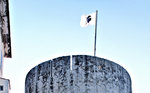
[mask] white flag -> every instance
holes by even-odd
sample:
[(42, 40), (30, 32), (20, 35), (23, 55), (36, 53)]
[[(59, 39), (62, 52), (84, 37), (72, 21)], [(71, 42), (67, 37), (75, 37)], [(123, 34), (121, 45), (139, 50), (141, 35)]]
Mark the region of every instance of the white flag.
[(93, 14), (86, 15), (82, 15), (81, 17), (80, 26), (83, 27), (87, 27), (89, 25), (95, 25), (96, 17), (96, 13), (91, 13)]

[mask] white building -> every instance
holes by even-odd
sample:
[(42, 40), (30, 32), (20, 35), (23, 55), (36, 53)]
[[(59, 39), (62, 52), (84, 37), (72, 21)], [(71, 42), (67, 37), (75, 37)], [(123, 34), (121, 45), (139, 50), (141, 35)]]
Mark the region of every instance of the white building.
[(9, 79), (1, 78), (0, 79), (0, 93), (9, 93), (10, 89), (10, 83)]
[(0, 0), (0, 93), (9, 93), (10, 87), (10, 83), (9, 79), (7, 79), (3, 78), (3, 60), (4, 62), (3, 58), (11, 58), (11, 41), (10, 32), (10, 28), (9, 13), (9, 3), (8, 1), (10, 0)]

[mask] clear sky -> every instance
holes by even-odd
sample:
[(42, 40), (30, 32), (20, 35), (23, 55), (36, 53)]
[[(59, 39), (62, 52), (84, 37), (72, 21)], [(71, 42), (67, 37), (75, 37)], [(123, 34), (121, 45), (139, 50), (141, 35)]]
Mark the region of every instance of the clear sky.
[(125, 68), (129, 73), (131, 77), (132, 81), (132, 89), (133, 93), (149, 93), (150, 75), (150, 0), (10, 0), (10, 12), (12, 49), (12, 59), (4, 59), (4, 71), (3, 76), (11, 80), (11, 93), (24, 93), (25, 77), (29, 70), (40, 63), (60, 56), (79, 54), (93, 55), (94, 39), (94, 26), (89, 26), (85, 28), (80, 28), (80, 21), (81, 15), (85, 14), (89, 14), (94, 12), (98, 9), (97, 40), (97, 56), (113, 61), (119, 64)]

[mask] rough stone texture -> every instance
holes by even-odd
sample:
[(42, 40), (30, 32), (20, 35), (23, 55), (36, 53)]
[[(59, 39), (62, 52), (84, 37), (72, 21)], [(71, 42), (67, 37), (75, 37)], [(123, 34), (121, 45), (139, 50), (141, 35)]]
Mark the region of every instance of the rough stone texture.
[(25, 86), (25, 93), (132, 93), (131, 86), (131, 81), (130, 77), (128, 73), (124, 68), (117, 64), (111, 61), (101, 58), (91, 56), (83, 55), (76, 55), (72, 56), (72, 61), (70, 61), (70, 56), (61, 57), (42, 63), (30, 70), (26, 77)]

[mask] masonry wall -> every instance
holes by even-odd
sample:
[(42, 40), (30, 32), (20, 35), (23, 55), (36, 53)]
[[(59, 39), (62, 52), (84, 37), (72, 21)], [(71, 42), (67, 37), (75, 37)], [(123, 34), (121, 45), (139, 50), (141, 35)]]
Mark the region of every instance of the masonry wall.
[(131, 81), (130, 77), (128, 73), (124, 68), (117, 64), (111, 61), (105, 59), (92, 56), (82, 55), (75, 55), (71, 57), (69, 56), (60, 57), (40, 64), (30, 70), (26, 77), (25, 86), (25, 93), (132, 93), (131, 86)]

